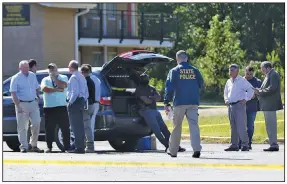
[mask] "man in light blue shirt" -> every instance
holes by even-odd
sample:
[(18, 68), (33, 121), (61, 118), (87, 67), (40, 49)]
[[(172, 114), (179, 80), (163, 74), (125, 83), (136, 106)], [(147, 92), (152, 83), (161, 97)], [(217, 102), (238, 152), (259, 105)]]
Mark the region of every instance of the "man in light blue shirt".
[(101, 104), (99, 104), (101, 96), (101, 82), (94, 74), (93, 76), (92, 69), (91, 65), (87, 64), (86, 64), (89, 68), (90, 72), (90, 76), (93, 81), (95, 85), (95, 97), (96, 103), (94, 105), (94, 110), (93, 115), (91, 119), (91, 127), (93, 131), (95, 128), (95, 124), (96, 116), (99, 110), (99, 105)]
[(15, 107), (17, 123), (17, 127), (18, 137), (20, 144), (20, 149), (22, 153), (26, 153), (28, 150), (28, 146), (27, 135), (29, 119), (31, 123), (31, 131), (32, 135), (30, 141), (32, 147), (30, 151), (43, 153), (43, 150), (38, 149), (37, 144), (40, 128), (40, 124), (41, 120), (38, 102), (39, 100), (39, 90), (40, 88), (35, 74), (29, 71), (29, 65), (28, 61), (24, 60), (19, 63), (19, 72), (12, 77), (10, 86), (10, 90)]
[(49, 75), (42, 80), (41, 84), (41, 88), (43, 92), (44, 109), (45, 119), (45, 123), (46, 141), (48, 149), (47, 148), (46, 153), (52, 153), (52, 144), (54, 140), (55, 130), (57, 124), (60, 128), (63, 135), (63, 148), (60, 150), (64, 151), (69, 150), (70, 146), (70, 134), (69, 121), (66, 104), (67, 104), (66, 99), (67, 85), (68, 81), (68, 77), (64, 75), (59, 74), (57, 68), (56, 64), (52, 63), (48, 65)]
[(75, 150), (68, 152), (75, 153), (85, 153), (85, 135), (84, 128), (83, 115), (83, 111), (86, 105), (87, 100), (89, 96), (88, 91), (87, 83), (85, 77), (78, 71), (79, 63), (74, 60), (70, 61), (70, 62), (68, 67), (70, 72), (72, 75), (69, 80), (68, 82), (67, 99), (68, 104), (67, 105), (70, 124), (75, 137)]

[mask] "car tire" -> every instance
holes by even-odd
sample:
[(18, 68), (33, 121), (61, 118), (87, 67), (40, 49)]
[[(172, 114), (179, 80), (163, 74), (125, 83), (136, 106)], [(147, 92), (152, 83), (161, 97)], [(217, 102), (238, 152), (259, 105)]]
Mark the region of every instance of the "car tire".
[(18, 138), (13, 139), (15, 138), (8, 140), (6, 142), (7, 146), (15, 152), (20, 152), (20, 147), (19, 149), (20, 143), (18, 140)]
[(109, 140), (110, 145), (117, 151), (120, 152), (131, 152), (135, 151), (136, 147), (138, 143), (139, 139), (135, 138), (136, 139), (129, 139), (123, 140), (119, 139), (115, 140)]
[[(59, 126), (57, 124), (55, 131), (55, 141), (58, 148), (63, 152), (65, 152), (66, 151), (63, 144), (63, 139), (62, 132)], [(74, 138), (73, 132), (72, 132), (70, 128), (70, 143), (71, 147), (73, 147), (75, 139)]]

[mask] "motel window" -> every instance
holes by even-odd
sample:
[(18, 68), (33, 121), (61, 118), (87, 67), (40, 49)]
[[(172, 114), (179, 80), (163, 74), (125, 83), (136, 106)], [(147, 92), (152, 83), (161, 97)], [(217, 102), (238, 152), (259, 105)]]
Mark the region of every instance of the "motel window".
[(107, 58), (108, 62), (112, 60), (117, 54), (116, 52), (108, 52)]
[(93, 52), (93, 62), (92, 66), (97, 67), (101, 67), (103, 64), (103, 56), (102, 52)]
[(107, 3), (106, 6), (108, 17), (109, 20), (115, 20), (116, 14), (116, 4), (114, 3)]
[(100, 17), (100, 10), (104, 9), (103, 8), (103, 3), (97, 3), (97, 4), (96, 8), (91, 9), (90, 12), (91, 13), (93, 14), (93, 19), (99, 19)]

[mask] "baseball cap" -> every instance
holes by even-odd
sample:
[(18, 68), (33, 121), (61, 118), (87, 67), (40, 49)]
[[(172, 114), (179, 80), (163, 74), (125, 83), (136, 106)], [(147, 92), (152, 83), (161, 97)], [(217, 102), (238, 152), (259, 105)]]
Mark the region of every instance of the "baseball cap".
[(48, 69), (53, 68), (57, 68), (57, 65), (55, 63), (51, 63), (48, 65)]

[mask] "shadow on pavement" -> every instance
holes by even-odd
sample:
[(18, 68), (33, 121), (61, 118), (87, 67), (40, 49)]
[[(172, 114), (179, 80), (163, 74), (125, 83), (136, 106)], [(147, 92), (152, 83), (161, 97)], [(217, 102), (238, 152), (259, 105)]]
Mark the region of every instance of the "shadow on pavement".
[(254, 160), (252, 159), (247, 159), (241, 158), (243, 159), (239, 158), (213, 158), (215, 157), (211, 158), (205, 157), (200, 157), (200, 159), (204, 159), (215, 160)]
[[(140, 153), (165, 153), (165, 151), (163, 150), (151, 150), (141, 151), (125, 152), (121, 152), (113, 150), (97, 150), (93, 153), (87, 153), (85, 154), (94, 154), (94, 153), (99, 154), (125, 154)], [(6, 150), (2, 152), (5, 153), (21, 153), (19, 152), (18, 152), (10, 150)], [(61, 153), (65, 154), (65, 152), (57, 151), (52, 151), (52, 155), (54, 153)], [(30, 153), (34, 153), (32, 152), (27, 152), (28, 154)], [(48, 154), (50, 153), (46, 153), (44, 154)], [(24, 152), (23, 154), (25, 154)]]
[(126, 152), (122, 152), (111, 150), (104, 150), (98, 151), (99, 150), (95, 151), (95, 153), (100, 154), (120, 154), (118, 153), (123, 154), (127, 154), (140, 153), (144, 153), (142, 154), (147, 153), (165, 153), (165, 151), (163, 150), (152, 150), (140, 151)]

